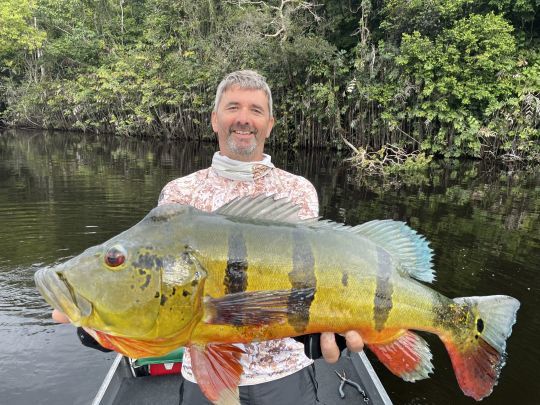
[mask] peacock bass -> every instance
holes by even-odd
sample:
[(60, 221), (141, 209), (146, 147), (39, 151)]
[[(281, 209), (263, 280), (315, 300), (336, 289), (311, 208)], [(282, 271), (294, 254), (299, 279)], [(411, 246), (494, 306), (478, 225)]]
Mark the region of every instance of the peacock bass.
[(47, 302), (67, 315), (75, 325), (87, 328), (102, 345), (134, 358), (165, 354), (180, 346), (191, 347), (193, 371), (203, 392), (214, 404), (238, 404), (238, 384), (242, 369), (238, 361), (243, 352), (232, 343), (258, 341), (327, 331), (340, 332), (359, 330), (368, 348), (394, 373), (408, 382), (423, 379), (432, 371), (431, 354), (426, 341), (412, 330), (432, 332), (438, 335), (447, 348), (460, 386), (465, 394), (479, 400), (491, 393), (505, 360), (505, 346), (520, 304), (515, 298), (502, 295), (448, 299), (421, 282), (433, 282), (432, 253), (427, 241), (404, 223), (388, 220), (377, 220), (353, 227), (324, 220), (299, 220), (297, 207), (283, 200), (261, 196), (236, 199), (211, 214), (188, 206), (172, 204), (156, 207), (140, 222), (121, 234), (57, 266), (40, 269), (35, 276), (36, 285)]

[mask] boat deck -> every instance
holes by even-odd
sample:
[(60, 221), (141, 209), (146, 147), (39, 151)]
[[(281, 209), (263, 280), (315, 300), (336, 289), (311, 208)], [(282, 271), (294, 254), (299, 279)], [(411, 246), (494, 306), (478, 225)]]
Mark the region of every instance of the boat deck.
[[(343, 355), (336, 364), (329, 364), (320, 359), (315, 362), (315, 369), (316, 377), (319, 387), (318, 391), (320, 403), (324, 405), (347, 405), (357, 404), (380, 405), (391, 405), (392, 403), (371, 366), (364, 353)], [(163, 405), (179, 403), (179, 389), (181, 376), (177, 375), (133, 377), (127, 358), (118, 355), (92, 405), (143, 405), (158, 404)], [(346, 397), (341, 398), (338, 389), (341, 381), (334, 371), (341, 373), (345, 372), (348, 378), (360, 384), (365, 393), (365, 397), (353, 387), (347, 384), (343, 388)]]

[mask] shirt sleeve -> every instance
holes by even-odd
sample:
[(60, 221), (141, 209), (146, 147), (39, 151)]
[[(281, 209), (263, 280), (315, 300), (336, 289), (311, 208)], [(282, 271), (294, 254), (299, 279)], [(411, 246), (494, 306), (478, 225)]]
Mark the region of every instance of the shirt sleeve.
[(305, 219), (317, 217), (319, 214), (319, 207), (318, 196), (315, 188), (311, 182), (306, 179), (302, 177), (298, 177), (298, 183), (294, 189), (291, 196), (292, 202), (301, 206), (299, 216), (301, 219)]
[(172, 203), (174, 202), (173, 186), (174, 188), (173, 181), (166, 184), (161, 191), (160, 194), (158, 198), (158, 206), (163, 204)]
[(162, 189), (158, 199), (158, 205), (175, 203), (187, 205), (190, 205), (193, 198), (193, 194), (196, 189), (195, 185), (196, 181), (196, 173), (190, 175), (170, 181)]

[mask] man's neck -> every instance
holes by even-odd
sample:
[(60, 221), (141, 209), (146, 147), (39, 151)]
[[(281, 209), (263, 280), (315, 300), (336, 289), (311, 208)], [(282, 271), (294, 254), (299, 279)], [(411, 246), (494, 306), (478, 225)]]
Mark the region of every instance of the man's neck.
[(259, 178), (261, 175), (260, 167), (266, 167), (269, 169), (264, 171), (265, 173), (274, 168), (269, 155), (263, 155), (261, 160), (248, 162), (236, 160), (233, 158), (223, 155), (216, 151), (212, 160), (212, 168), (221, 176), (234, 180), (254, 181), (256, 172)]
[(219, 150), (219, 154), (228, 158), (232, 160), (238, 161), (241, 162), (255, 162), (262, 161), (264, 158), (264, 154), (256, 155), (250, 155), (244, 156), (246, 155), (232, 154), (226, 154)]

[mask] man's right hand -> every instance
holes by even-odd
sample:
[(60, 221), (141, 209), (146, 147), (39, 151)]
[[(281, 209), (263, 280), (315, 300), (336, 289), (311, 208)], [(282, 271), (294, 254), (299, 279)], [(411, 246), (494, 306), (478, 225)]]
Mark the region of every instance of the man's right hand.
[[(321, 334), (320, 343), (322, 355), (326, 362), (331, 364), (337, 362), (340, 357), (341, 351), (336, 342), (335, 334), (330, 332), (325, 332)], [(359, 352), (363, 350), (364, 346), (363, 340), (360, 334), (356, 331), (348, 331), (341, 336), (345, 337), (347, 348), (352, 352)]]
[[(81, 327), (77, 327), (77, 335), (83, 345), (103, 352), (110, 352), (111, 350), (103, 347), (96, 341), (88, 331)], [(52, 318), (55, 322), (60, 323), (70, 323), (69, 318), (65, 314), (55, 308), (52, 313)]]

